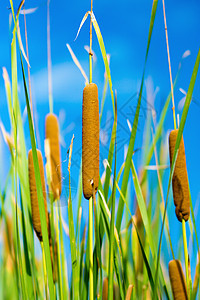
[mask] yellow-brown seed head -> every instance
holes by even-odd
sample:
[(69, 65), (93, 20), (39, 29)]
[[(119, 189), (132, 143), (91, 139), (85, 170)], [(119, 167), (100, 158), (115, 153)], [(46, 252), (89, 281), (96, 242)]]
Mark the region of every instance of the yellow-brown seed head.
[(83, 93), (82, 116), (82, 172), (83, 190), (84, 198), (89, 199), (93, 194), (93, 184), (96, 193), (97, 192), (99, 180), (99, 112), (98, 91), (97, 84), (91, 83), (84, 88)]
[[(42, 241), (42, 234), (40, 217), (39, 210), (39, 206), (38, 201), (36, 184), (34, 167), (32, 149), (31, 149), (28, 154), (28, 161), (29, 181), (30, 193), (31, 203), (32, 217), (33, 227), (39, 240)], [(37, 149), (37, 154), (39, 166), (41, 180), (43, 195), (44, 204), (45, 208), (46, 220), (47, 224), (48, 232), (50, 235), (49, 226), (49, 221), (47, 208), (46, 191), (45, 181), (44, 172), (43, 161), (41, 152)]]
[[(186, 222), (189, 219), (190, 211), (189, 188), (188, 183), (188, 178), (186, 165), (186, 161), (184, 143), (183, 138), (182, 136), (180, 144), (177, 158), (173, 175), (172, 182), (173, 193), (174, 203), (176, 207), (175, 211), (177, 218), (181, 223), (183, 218)], [(178, 130), (173, 130), (170, 132), (169, 139), (169, 144), (170, 162), (170, 166), (172, 163), (172, 161), (174, 153), (176, 141), (178, 133)]]
[(188, 299), (187, 292), (186, 283), (182, 268), (181, 264), (179, 260), (171, 260), (169, 263), (168, 268), (169, 266), (169, 275), (172, 289), (174, 300), (186, 300)]
[(60, 155), (59, 134), (59, 128), (58, 121), (56, 115), (50, 113), (46, 116), (45, 131), (45, 136), (49, 141), (50, 155), (51, 175), (51, 189), (53, 193), (54, 199), (58, 199), (60, 197), (61, 193), (61, 160)]

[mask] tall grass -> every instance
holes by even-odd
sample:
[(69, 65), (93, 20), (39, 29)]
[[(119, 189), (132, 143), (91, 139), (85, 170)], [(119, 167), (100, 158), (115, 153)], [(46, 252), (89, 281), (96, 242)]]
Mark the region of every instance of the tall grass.
[[(67, 152), (68, 168), (68, 195), (65, 200), (64, 210), (68, 210), (68, 221), (63, 218), (60, 198), (62, 179), (61, 169), (59, 128), (57, 117), (52, 113), (57, 104), (53, 100), (51, 69), (49, 6), (51, 1), (48, 1), (48, 47), (49, 115), (54, 122), (51, 128), (47, 123), (45, 144), (46, 166), (46, 176), (41, 178), (41, 156), (38, 160), (38, 144), (34, 124), (34, 111), (32, 110), (30, 76), (27, 86), (26, 70), (27, 64), (29, 73), (28, 55), (23, 48), (18, 20), (23, 1), (15, 15), (12, 0), (10, 0), (13, 22), (11, 46), (11, 81), (5, 67), (3, 72), (11, 132), (10, 136), (5, 130), (3, 122), (0, 126), (4, 139), (8, 146), (10, 154), (10, 166), (5, 185), (0, 187), (0, 222), (3, 247), (1, 251), (0, 299), (88, 299), (172, 299), (172, 295), (179, 294), (186, 299), (197, 299), (199, 295), (198, 291), (200, 270), (198, 237), (189, 184), (187, 191), (189, 195), (187, 199), (187, 218), (178, 217), (182, 224), (182, 233), (178, 238), (184, 243), (177, 252), (172, 240), (174, 224), (168, 206), (172, 201), (171, 182), (175, 191), (177, 187), (174, 179), (179, 165), (178, 154), (181, 150), (183, 131), (188, 115), (200, 61), (200, 49), (197, 55), (186, 97), (185, 103), (171, 154), (169, 172), (165, 171), (169, 164), (168, 146), (166, 142), (165, 122), (172, 97), (174, 125), (176, 129), (176, 120), (174, 98), (174, 91), (181, 69), (181, 63), (174, 82), (172, 80), (168, 38), (166, 34), (171, 90), (156, 121), (153, 108), (149, 108), (144, 133), (144, 143), (141, 147), (142, 164), (137, 167), (135, 144), (143, 94), (145, 87), (145, 76), (158, 1), (153, 1), (143, 70), (133, 122), (130, 126), (130, 132), (126, 155), (122, 162), (118, 149), (118, 124), (117, 93), (114, 94), (108, 56), (102, 34), (93, 10), (93, 1), (91, 1), (91, 10), (85, 14), (78, 31), (78, 35), (88, 16), (90, 21), (89, 80), (69, 45), (68, 48), (76, 64), (80, 69), (86, 80), (86, 89), (92, 85), (96, 87), (92, 82), (92, 71), (93, 60), (92, 39), (97, 39), (106, 71), (99, 121), (98, 100), (92, 112), (93, 99), (89, 99), (84, 117), (89, 124), (86, 140), (89, 138), (88, 144), (82, 146), (87, 155), (83, 156), (79, 171), (77, 196), (72, 202), (71, 174), (73, 170), (73, 135)], [(111, 100), (113, 111), (113, 120), (108, 153), (104, 159), (105, 167), (103, 174), (99, 174), (99, 132), (105, 112), (106, 92)], [(22, 77), (29, 127), (28, 134), (23, 127), (20, 100), (18, 94), (18, 73)], [(32, 176), (29, 183), (28, 164), (27, 133), (31, 139)], [(89, 218), (83, 226), (82, 209), (84, 198), (82, 194), (89, 200), (88, 204)], [(37, 210), (33, 213), (31, 182), (34, 176), (34, 192)], [(187, 244), (186, 228), (192, 239), (193, 251), (192, 256)], [(46, 184), (50, 193), (47, 193), (51, 211), (47, 213), (47, 206), (44, 200), (46, 194)], [(190, 266), (195, 264), (195, 278), (191, 277)], [(71, 253), (66, 252), (66, 241), (69, 241)], [(171, 261), (168, 274), (168, 261), (163, 257), (167, 254)], [(185, 269), (181, 267), (183, 254), (185, 258)], [(166, 23), (165, 6), (163, 1), (165, 28), (167, 29)], [(174, 199), (179, 214), (181, 209), (179, 203)], [(87, 194), (84, 187), (90, 176)], [(94, 149), (90, 146), (97, 135)], [(40, 240), (35, 239), (34, 228)], [(90, 134), (95, 129), (95, 138)], [(152, 180), (150, 173), (154, 171), (154, 175)], [(89, 176), (85, 169), (91, 170)], [(63, 163), (62, 170), (67, 166)], [(36, 231), (34, 224), (39, 226)]]

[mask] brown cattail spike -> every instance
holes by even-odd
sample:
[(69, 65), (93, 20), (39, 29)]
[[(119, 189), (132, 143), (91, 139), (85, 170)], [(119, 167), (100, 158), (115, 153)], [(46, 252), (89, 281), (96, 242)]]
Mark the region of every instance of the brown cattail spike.
[(96, 84), (90, 83), (84, 88), (83, 93), (82, 118), (82, 172), (83, 190), (84, 198), (89, 199), (93, 194), (93, 185), (96, 193), (97, 192), (99, 179), (99, 109), (98, 94), (98, 90)]
[(58, 199), (60, 197), (61, 193), (61, 161), (60, 156), (59, 135), (59, 127), (57, 117), (53, 114), (51, 113), (46, 116), (45, 136), (49, 141), (50, 155), (51, 175), (51, 189), (53, 193), (54, 199)]
[[(32, 150), (30, 150), (28, 154), (28, 163), (29, 177), (30, 195), (31, 201), (32, 217), (33, 227), (39, 240), (42, 241), (42, 234), (40, 216), (39, 211), (39, 207), (37, 193), (35, 175), (34, 167)], [(45, 181), (44, 172), (43, 161), (41, 152), (37, 149), (37, 154), (40, 172), (41, 181), (42, 187), (44, 204), (45, 208), (46, 220), (49, 234), (50, 234), (49, 227), (49, 221), (47, 208), (46, 193)]]
[(174, 300), (186, 300), (188, 299), (187, 292), (186, 283), (182, 268), (181, 264), (179, 260), (171, 260), (169, 263), (168, 268), (169, 266), (169, 275), (172, 289)]
[[(178, 154), (173, 175), (172, 182), (173, 193), (174, 203), (176, 207), (176, 215), (179, 221), (182, 222), (182, 218), (186, 221), (189, 219), (190, 211), (189, 189), (187, 172), (186, 163), (185, 151), (183, 138), (182, 136), (178, 152)], [(172, 163), (172, 161), (174, 153), (176, 141), (178, 133), (178, 130), (173, 130), (170, 132), (169, 139), (169, 144), (170, 162), (170, 166)]]

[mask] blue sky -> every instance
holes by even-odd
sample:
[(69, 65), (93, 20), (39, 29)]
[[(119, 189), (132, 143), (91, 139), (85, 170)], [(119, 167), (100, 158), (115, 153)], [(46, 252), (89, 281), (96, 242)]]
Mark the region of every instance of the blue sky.
[[(61, 127), (65, 135), (65, 143), (68, 148), (74, 130), (77, 142), (74, 146), (77, 151), (80, 147), (81, 127), (81, 111), (82, 91), (84, 87), (84, 79), (72, 60), (66, 46), (69, 43), (88, 76), (88, 55), (83, 46), (89, 45), (89, 19), (84, 25), (76, 41), (74, 41), (81, 21), (86, 11), (90, 10), (90, 1), (59, 1), (51, 0), (50, 5), (52, 74), (53, 93), (55, 112), (60, 115)], [(111, 54), (111, 73), (113, 84), (113, 88), (117, 90), (118, 100), (118, 106), (122, 107), (127, 100), (138, 92), (144, 64), (152, 2), (148, 0), (126, 0), (122, 1), (114, 0), (94, 0), (94, 12), (102, 33), (107, 53)], [(175, 1), (169, 0), (166, 3), (166, 12), (173, 79), (175, 76), (183, 53), (189, 49), (191, 54), (182, 62), (182, 69), (175, 93), (175, 103), (178, 111), (178, 103), (184, 97), (179, 88), (187, 91), (200, 43), (200, 0), (179, 0)], [(26, 0), (25, 8), (38, 8), (34, 13), (26, 16), (27, 25), (33, 99), (37, 107), (39, 124), (39, 128), (43, 127), (45, 115), (48, 111), (47, 57), (46, 25), (47, 21), (46, 12), (46, 0), (31, 1)], [(152, 93), (157, 90), (155, 105), (159, 120), (159, 113), (170, 90), (170, 86), (162, 7), (162, 1), (160, 0), (158, 6), (149, 54), (145, 78)], [(184, 131), (184, 136), (190, 185), (194, 206), (200, 194), (199, 183), (200, 171), (199, 147), (200, 147), (198, 135), (200, 128), (199, 116), (200, 110), (200, 75), (198, 74), (193, 96), (198, 104), (192, 102)], [(9, 9), (10, 5), (8, 0), (0, 1), (0, 70), (5, 66), (10, 76), (10, 51), (11, 35), (9, 31)], [(99, 98), (102, 98), (104, 75), (104, 66), (96, 37), (93, 30), (93, 49), (96, 55), (97, 59), (93, 69), (93, 81), (97, 83), (99, 88)], [(3, 122), (8, 131), (9, 127), (6, 105), (6, 99), (2, 71), (0, 71), (0, 118)], [(24, 109), (24, 94), (22, 86), (21, 73), (19, 67), (19, 96)], [(166, 131), (173, 128), (172, 114), (170, 110), (164, 127)], [(22, 39), (25, 47), (23, 15), (20, 15), (20, 24)], [(6, 162), (2, 159), (6, 148), (4, 144), (0, 155), (2, 164), (7, 168)], [(106, 100), (106, 110), (111, 109), (111, 100), (109, 94)], [(138, 134), (138, 146), (142, 136), (142, 130)], [(14, 1), (16, 11), (20, 1)], [(125, 121), (124, 125), (127, 131), (127, 125)], [(41, 141), (43, 135), (41, 129)], [(144, 125), (144, 118), (141, 124)]]

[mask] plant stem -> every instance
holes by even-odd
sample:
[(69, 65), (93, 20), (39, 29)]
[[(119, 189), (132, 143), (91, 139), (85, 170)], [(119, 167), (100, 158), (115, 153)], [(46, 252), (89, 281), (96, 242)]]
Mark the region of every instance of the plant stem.
[(46, 267), (45, 256), (43, 242), (41, 242), (42, 253), (43, 265), (44, 278), (45, 290), (46, 299), (48, 299), (47, 286), (47, 276)]
[(62, 280), (61, 261), (60, 256), (61, 251), (60, 246), (60, 241), (59, 236), (60, 238), (59, 230), (59, 226), (58, 224), (59, 220), (58, 211), (58, 207), (57, 205), (59, 205), (57, 201), (56, 209), (56, 231), (57, 239), (58, 255), (58, 264), (59, 274), (58, 272), (59, 278), (59, 283), (60, 295), (60, 299), (63, 299), (63, 295)]
[(93, 212), (92, 197), (90, 197), (89, 202), (89, 282), (89, 299), (92, 300), (93, 298)]
[(190, 292), (189, 286), (189, 282), (188, 267), (188, 257), (187, 242), (186, 232), (185, 221), (186, 220), (182, 219), (182, 226), (183, 242), (184, 250), (185, 264), (186, 280), (187, 290), (188, 296), (188, 300), (190, 295), (189, 290)]
[(164, 23), (165, 27), (166, 41), (167, 49), (168, 63), (169, 67), (170, 83), (171, 87), (172, 103), (173, 116), (174, 124), (174, 129), (176, 129), (176, 121), (175, 110), (174, 93), (173, 86), (172, 75), (171, 66), (170, 55), (169, 48), (168, 35), (167, 26), (166, 17), (165, 8), (165, 4), (164, 0), (162, 0), (163, 7)]
[(48, 65), (48, 81), (49, 99), (49, 107), (50, 113), (53, 113), (53, 102), (52, 85), (52, 79), (51, 62), (51, 52), (50, 35), (50, 13), (49, 8), (50, 4), (50, 0), (48, 0), (47, 3), (47, 47)]
[(91, 9), (90, 24), (90, 41), (89, 56), (89, 83), (93, 82), (92, 81), (92, 54), (93, 56), (92, 51), (92, 18), (93, 4), (93, 0), (91, 0)]

